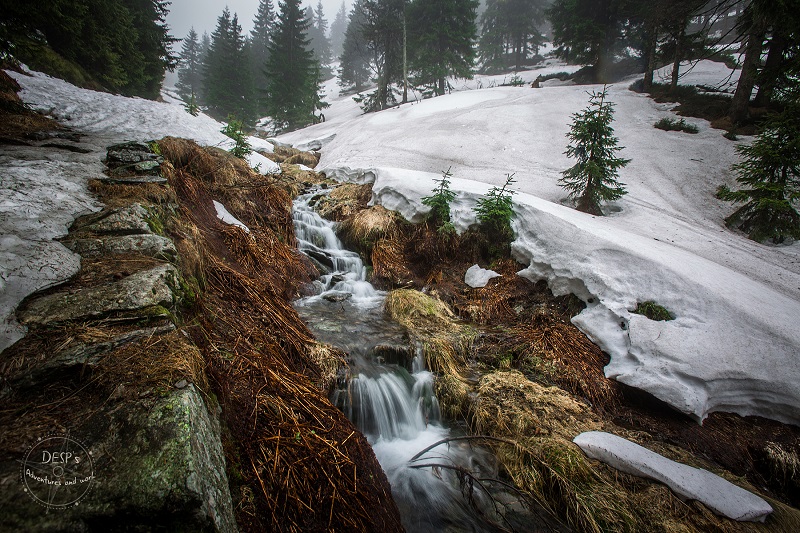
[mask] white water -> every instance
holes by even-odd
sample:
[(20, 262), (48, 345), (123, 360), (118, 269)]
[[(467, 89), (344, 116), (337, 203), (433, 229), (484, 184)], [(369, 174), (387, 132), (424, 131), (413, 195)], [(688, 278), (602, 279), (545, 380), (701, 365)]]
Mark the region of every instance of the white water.
[(324, 273), (316, 282), (317, 294), (297, 301), (295, 307), (318, 338), (348, 351), (351, 357), (346, 387), (334, 392), (332, 400), (366, 436), (389, 480), (406, 530), (415, 532), (464, 531), (495, 531), (498, 525), (487, 522), (486, 517), (496, 517), (490, 499), (476, 485), (469, 501), (469, 491), (455, 469), (462, 468), (478, 478), (493, 478), (497, 476), (494, 458), (485, 450), (460, 441), (439, 445), (413, 462), (412, 457), (428, 446), (451, 436), (451, 431), (441, 424), (438, 401), (433, 392), (434, 375), (425, 369), (421, 348), (417, 347), (410, 369), (383, 363), (371, 353), (378, 344), (407, 342), (398, 333), (398, 326), (379, 317), (386, 293), (376, 290), (366, 279), (366, 269), (359, 255), (346, 250), (335, 234), (335, 224), (320, 217), (310, 205), (319, 191), (298, 196), (294, 211), (295, 230), (300, 250), (307, 254)]

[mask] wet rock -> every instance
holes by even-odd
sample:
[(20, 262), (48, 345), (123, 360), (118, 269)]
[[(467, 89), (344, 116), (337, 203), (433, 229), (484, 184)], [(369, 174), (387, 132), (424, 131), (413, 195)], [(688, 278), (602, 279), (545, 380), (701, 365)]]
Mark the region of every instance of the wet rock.
[(131, 176), (120, 176), (105, 178), (103, 181), (122, 184), (145, 184), (149, 183), (162, 184), (166, 184), (169, 180), (159, 175), (147, 175), (141, 176), (133, 175)]
[(26, 305), (18, 314), (20, 321), (24, 324), (50, 324), (73, 320), (97, 318), (115, 312), (134, 311), (161, 306), (172, 306), (173, 294), (170, 287), (175, 285), (178, 274), (176, 268), (169, 264), (163, 264), (151, 269), (132, 274), (118, 281), (72, 291), (66, 290), (36, 298)]
[(133, 168), (139, 172), (147, 172), (155, 170), (160, 168), (160, 161), (150, 160), (152, 161), (143, 161), (135, 164)]
[(132, 142), (127, 142), (108, 147), (107, 152), (107, 162), (111, 165), (114, 163), (128, 164), (137, 163), (145, 161), (164, 161), (159, 155), (154, 153), (148, 145), (142, 143)]
[(71, 432), (91, 453), (91, 471), (94, 475), (93, 486), (75, 505), (47, 512), (20, 487), (20, 464), (11, 459), (0, 464), (0, 506), (3, 510), (3, 523), (8, 531), (150, 531), (158, 528), (167, 531), (217, 531), (226, 533), (237, 531), (229, 488), (218, 422), (210, 413), (199, 391), (192, 385), (155, 397), (127, 399), (125, 390)]
[(321, 296), (326, 300), (330, 302), (336, 303), (345, 301), (351, 298), (353, 295), (352, 293), (340, 291), (331, 291)]
[(600, 460), (623, 472), (660, 481), (666, 485), (681, 498), (699, 501), (716, 513), (738, 521), (762, 521), (774, 510), (766, 501), (752, 493), (741, 488), (710, 472), (673, 461), (628, 440), (609, 433), (597, 431), (581, 433), (573, 441), (591, 458)]
[(147, 209), (138, 203), (121, 208), (111, 210), (103, 213), (99, 218), (94, 218), (88, 225), (81, 227), (79, 226), (74, 229), (81, 230), (87, 230), (95, 233), (104, 234), (144, 234), (153, 233), (148, 222), (151, 215)]
[(171, 260), (177, 257), (177, 251), (173, 243), (170, 239), (155, 234), (139, 234), (135, 235), (109, 236), (101, 238), (86, 238), (67, 241), (62, 242), (65, 246), (74, 252), (86, 257), (115, 254), (137, 253), (148, 256), (167, 260)]

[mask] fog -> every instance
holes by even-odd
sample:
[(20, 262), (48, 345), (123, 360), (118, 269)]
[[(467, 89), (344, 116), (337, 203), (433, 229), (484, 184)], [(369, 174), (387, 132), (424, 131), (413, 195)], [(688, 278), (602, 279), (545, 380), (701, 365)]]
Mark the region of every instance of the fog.
[[(171, 34), (178, 39), (186, 36), (192, 26), (200, 36), (206, 30), (210, 35), (216, 26), (216, 22), (226, 4), (232, 13), (237, 13), (244, 32), (248, 33), (252, 28), (255, 15), (259, 4), (259, 0), (230, 0), (223, 2), (216, 0), (172, 0), (167, 19)], [(323, 10), (329, 27), (341, 5), (343, 0), (322, 0)], [(303, 7), (310, 5), (316, 9), (317, 0), (303, 2)], [(352, 0), (344, 0), (348, 14), (352, 4)], [(274, 8), (278, 11), (278, 0), (273, 0)], [(175, 48), (180, 49), (179, 43)]]

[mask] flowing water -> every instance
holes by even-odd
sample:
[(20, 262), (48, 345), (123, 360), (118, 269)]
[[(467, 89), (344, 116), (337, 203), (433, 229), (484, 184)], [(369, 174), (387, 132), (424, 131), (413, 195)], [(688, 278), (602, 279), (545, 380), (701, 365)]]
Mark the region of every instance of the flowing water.
[[(317, 191), (299, 196), (294, 205), (294, 222), (300, 250), (313, 260), (323, 274), (315, 283), (317, 294), (297, 301), (295, 307), (319, 340), (341, 348), (350, 355), (349, 373), (331, 399), (367, 437), (388, 478), (407, 531), (496, 531), (498, 517), (494, 511), (496, 503), (457, 469), (468, 471), (477, 479), (496, 478), (495, 459), (484, 449), (473, 446), (469, 440), (456, 440), (437, 446), (413, 461), (416, 454), (439, 441), (457, 436), (441, 422), (438, 402), (433, 391), (433, 375), (426, 370), (420, 348), (411, 346), (402, 328), (383, 318), (382, 307), (386, 293), (376, 290), (366, 279), (367, 270), (358, 254), (345, 250), (335, 234), (334, 223), (322, 219), (311, 207), (321, 193)], [(493, 498), (507, 503), (514, 499), (502, 491)]]

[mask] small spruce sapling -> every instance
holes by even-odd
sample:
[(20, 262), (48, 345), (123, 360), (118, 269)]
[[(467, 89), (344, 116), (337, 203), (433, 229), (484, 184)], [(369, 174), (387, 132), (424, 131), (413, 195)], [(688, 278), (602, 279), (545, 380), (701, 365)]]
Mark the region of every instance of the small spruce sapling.
[(800, 103), (791, 103), (783, 112), (768, 119), (763, 130), (752, 144), (736, 146), (737, 151), (745, 159), (731, 168), (738, 174), (737, 181), (742, 188), (734, 191), (723, 185), (717, 190), (717, 197), (726, 201), (745, 204), (725, 219), (728, 227), (736, 227), (747, 233), (749, 238), (760, 242), (768, 239), (777, 244), (789, 239), (800, 240), (800, 215), (797, 210), (800, 205), (800, 123), (797, 119), (800, 108)]
[(442, 179), (433, 179), (438, 184), (432, 191), (432, 196), (427, 196), (422, 198), (422, 203), (431, 208), (429, 217), (440, 234), (451, 234), (456, 231), (451, 221), (450, 205), (456, 196), (455, 192), (450, 190), (450, 179), (452, 175), (449, 167), (447, 171), (443, 171), (443, 175)]
[(196, 96), (194, 92), (192, 92), (189, 101), (185, 103), (184, 108), (189, 114), (195, 117), (199, 115), (200, 110), (196, 100)]
[(252, 152), (252, 148), (248, 141), (243, 129), (243, 123), (232, 116), (228, 116), (228, 123), (222, 128), (221, 132), (235, 141), (235, 144), (233, 148), (229, 150), (234, 156), (243, 159)]
[(500, 188), (492, 187), (484, 198), (478, 199), (475, 211), (478, 220), (484, 229), (490, 242), (490, 255), (505, 255), (514, 236), (511, 226), (511, 219), (514, 214), (512, 199), (514, 192), (508, 188), (515, 182), (513, 178), (514, 174), (507, 174), (505, 184)]
[(607, 90), (604, 86), (603, 92), (590, 92), (590, 106), (582, 112), (573, 114), (573, 123), (567, 136), (571, 142), (564, 154), (577, 160), (577, 164), (563, 172), (563, 176), (559, 181), (560, 185), (568, 191), (570, 199), (577, 200), (576, 208), (581, 211), (595, 215), (603, 215), (599, 203), (618, 199), (627, 193), (623, 184), (617, 181), (619, 170), (628, 164), (630, 160), (616, 157), (615, 153), (621, 149), (612, 127), (614, 104), (606, 101)]

